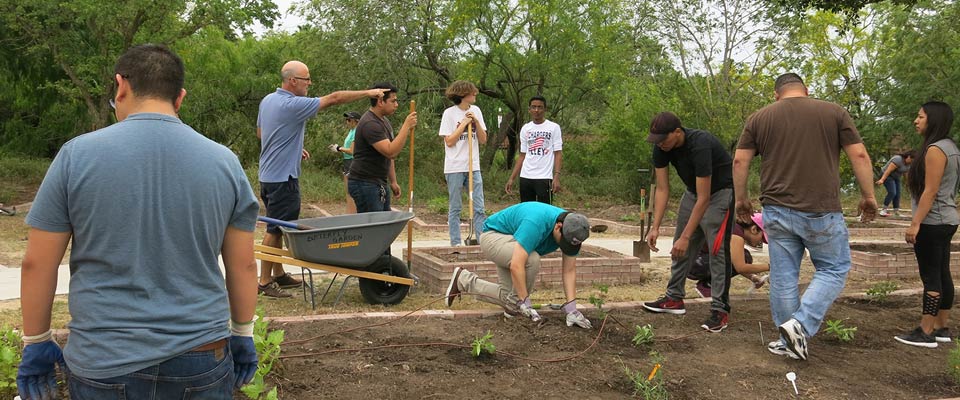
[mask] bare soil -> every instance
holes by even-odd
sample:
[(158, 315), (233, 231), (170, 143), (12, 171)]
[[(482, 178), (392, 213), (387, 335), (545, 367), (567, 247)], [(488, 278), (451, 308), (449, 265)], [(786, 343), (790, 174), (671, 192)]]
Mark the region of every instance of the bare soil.
[[(654, 350), (664, 357), (661, 371), (671, 399), (729, 398), (734, 399), (777, 399), (797, 397), (818, 399), (933, 398), (960, 396), (960, 389), (947, 372), (947, 357), (954, 344), (942, 344), (938, 349), (923, 349), (896, 343), (892, 337), (914, 327), (919, 319), (918, 299), (895, 296), (883, 304), (847, 299), (838, 300), (826, 318), (843, 320), (844, 325), (858, 328), (852, 342), (843, 343), (824, 331), (810, 340), (810, 360), (798, 361), (771, 354), (765, 344), (776, 337), (766, 298), (734, 299), (730, 326), (720, 334), (707, 333), (698, 327), (709, 312), (707, 304), (688, 304), (686, 316), (654, 314), (636, 310), (613, 311), (604, 325), (595, 309), (585, 312), (596, 324), (592, 330), (565, 327), (560, 314), (548, 314), (540, 326), (524, 320), (496, 317), (449, 319), (407, 317), (382, 326), (366, 327), (383, 320), (340, 320), (282, 326), (288, 341), (324, 335), (321, 339), (283, 347), (283, 356), (322, 352), (279, 361), (270, 377), (283, 399), (355, 399), (359, 398), (436, 399), (485, 398), (531, 399), (612, 399), (633, 397), (635, 387), (623, 370), (639, 371), (644, 378), (652, 368), (650, 353)], [(475, 359), (468, 350), (472, 341), (489, 330), (497, 353)], [(654, 325), (656, 340), (652, 345), (636, 347), (631, 343), (635, 325)], [(800, 396), (795, 396), (784, 374), (796, 371)]]

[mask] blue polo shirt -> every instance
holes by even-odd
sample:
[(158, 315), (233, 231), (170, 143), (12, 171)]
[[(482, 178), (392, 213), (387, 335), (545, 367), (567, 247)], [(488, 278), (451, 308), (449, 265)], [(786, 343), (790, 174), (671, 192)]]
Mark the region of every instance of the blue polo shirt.
[(206, 138), (176, 118), (165, 114), (138, 113), (106, 128), (74, 138), (60, 149), (41, 185), (25, 223), (47, 232), (72, 232), (72, 249), (69, 259), (71, 277), (69, 285), (70, 337), (63, 353), (71, 372), (86, 378), (103, 379), (127, 374), (170, 359), (198, 346), (228, 337), (230, 312), (224, 277), (217, 262), (227, 227), (253, 232), (259, 206), (236, 155), (225, 147)]
[(261, 131), (261, 148), (259, 168), (259, 181), (267, 183), (286, 182), (290, 178), (299, 178), (301, 170), (301, 156), (303, 147), (306, 121), (316, 115), (320, 105), (320, 99), (298, 96), (279, 87), (275, 92), (266, 96), (260, 103), (257, 126)]
[(552, 205), (538, 202), (524, 202), (509, 207), (494, 214), (487, 218), (483, 228), (484, 232), (493, 230), (500, 233), (512, 235), (527, 253), (536, 252), (541, 255), (548, 254), (558, 249), (559, 245), (553, 238), (552, 233), (557, 219), (565, 210)]

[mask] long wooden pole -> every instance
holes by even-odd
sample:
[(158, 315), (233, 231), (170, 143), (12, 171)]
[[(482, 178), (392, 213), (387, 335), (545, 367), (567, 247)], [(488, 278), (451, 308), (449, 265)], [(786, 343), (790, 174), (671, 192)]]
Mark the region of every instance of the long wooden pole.
[(468, 239), (474, 239), (474, 235), (475, 227), (473, 226), (474, 222), (474, 207), (473, 194), (474, 186), (472, 173), (473, 159), (473, 151), (472, 147), (473, 143), (473, 119), (467, 126), (468, 130), (468, 185), (469, 207), (469, 219), (470, 223), (468, 224), (470, 231), (468, 234)]
[[(410, 148), (409, 162), (408, 203), (408, 212), (413, 213), (414, 187), (414, 159), (415, 141), (414, 128), (412, 126), (409, 134)], [(407, 253), (406, 257), (408, 272), (411, 272), (412, 264), (412, 245), (413, 223), (412, 219), (408, 222), (407, 229), (408, 233), (407, 248)], [(416, 111), (416, 105), (415, 100), (410, 100), (410, 112), (412, 113)]]

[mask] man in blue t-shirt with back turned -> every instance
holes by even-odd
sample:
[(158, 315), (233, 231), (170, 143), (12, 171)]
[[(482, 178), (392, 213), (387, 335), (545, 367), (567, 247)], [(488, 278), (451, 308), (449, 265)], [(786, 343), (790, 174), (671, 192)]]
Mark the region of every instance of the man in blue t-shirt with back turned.
[[(301, 169), (300, 162), (311, 156), (303, 147), (306, 121), (316, 115), (318, 111), (334, 105), (355, 101), (366, 97), (375, 98), (383, 97), (384, 90), (376, 89), (361, 91), (337, 91), (318, 98), (305, 97), (312, 80), (307, 66), (299, 61), (288, 61), (281, 69), (282, 86), (273, 93), (268, 94), (260, 103), (257, 124), (257, 137), (262, 141), (259, 167), (260, 195), (266, 209), (266, 216), (281, 220), (295, 220), (299, 218), (301, 202), (299, 180)], [(301, 281), (284, 272), (281, 264), (262, 260), (258, 292), (269, 297), (292, 297), (280, 289), (300, 286)], [(278, 225), (268, 224), (262, 245), (282, 248), (282, 236)]]
[[(148, 44), (131, 48), (118, 59), (114, 72), (116, 124), (72, 139), (61, 148), (45, 176), (26, 221), (30, 228), (21, 274), (24, 350), (17, 378), (19, 394), (25, 400), (54, 398), (57, 392), (54, 365), (64, 367), (71, 400), (116, 398), (119, 392), (132, 399), (170, 399), (191, 395), (209, 399), (231, 399), (235, 388), (251, 380), (258, 364), (252, 336), (256, 294), (256, 266), (253, 254), (253, 232), (259, 206), (237, 157), (227, 148), (208, 139), (178, 119), (177, 113), (184, 98), (184, 66), (177, 54), (162, 46)], [(69, 305), (69, 340), (63, 352), (51, 338), (50, 321), (59, 265), (71, 238)], [(217, 263), (222, 254), (225, 276)]]
[(582, 214), (569, 212), (563, 209), (540, 202), (525, 202), (507, 208), (487, 218), (480, 239), (480, 245), (483, 255), (496, 264), (499, 284), (480, 279), (477, 274), (459, 267), (455, 268), (446, 293), (445, 304), (450, 307), (454, 299), (463, 293), (476, 295), (478, 300), (501, 306), (505, 310), (504, 315), (509, 318), (520, 314), (536, 322), (542, 318), (533, 307), (529, 296), (540, 268), (540, 257), (560, 249), (562, 256), (562, 281), (566, 301), (561, 308), (566, 315), (566, 326), (576, 325), (589, 330), (593, 324), (576, 308), (576, 261), (581, 245), (589, 236), (589, 220)]

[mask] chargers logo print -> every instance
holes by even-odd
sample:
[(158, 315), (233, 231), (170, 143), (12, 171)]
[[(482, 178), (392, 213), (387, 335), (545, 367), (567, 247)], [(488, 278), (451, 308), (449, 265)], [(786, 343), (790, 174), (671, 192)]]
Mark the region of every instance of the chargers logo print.
[(538, 156), (544, 155), (550, 152), (551, 145), (550, 141), (551, 137), (551, 132), (530, 132), (527, 141), (527, 155), (529, 156), (533, 155)]

